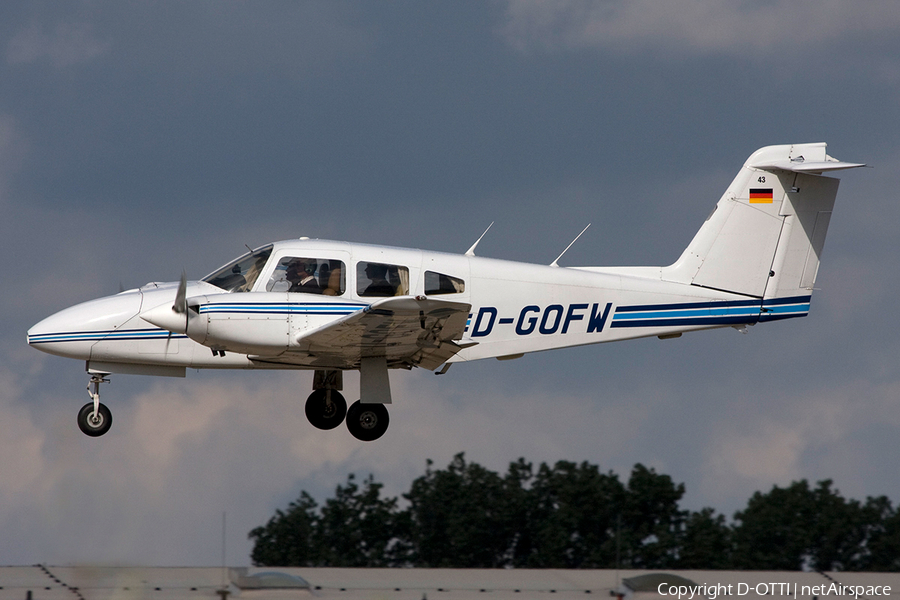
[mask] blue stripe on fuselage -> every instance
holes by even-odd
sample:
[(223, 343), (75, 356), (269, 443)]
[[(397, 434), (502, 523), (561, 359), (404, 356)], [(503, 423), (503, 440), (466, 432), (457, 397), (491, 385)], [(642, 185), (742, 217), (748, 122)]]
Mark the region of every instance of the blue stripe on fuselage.
[(75, 341), (75, 342), (113, 340), (137, 340), (160, 339), (177, 339), (188, 338), (182, 334), (174, 334), (162, 329), (133, 329), (131, 330), (101, 330), (82, 332), (62, 332), (28, 335), (28, 344), (64, 342)]
[(200, 314), (217, 314), (221, 313), (244, 314), (312, 314), (335, 315), (347, 315), (365, 308), (365, 304), (347, 303), (267, 303), (263, 304), (253, 303), (222, 303), (220, 304), (208, 304), (200, 305), (199, 310)]
[(623, 306), (617, 307), (610, 327), (619, 328), (652, 327), (673, 327), (689, 325), (703, 326), (714, 325), (732, 325), (747, 324), (763, 321), (805, 316), (809, 310), (811, 296), (796, 296), (796, 297), (756, 300), (696, 302), (691, 303)]

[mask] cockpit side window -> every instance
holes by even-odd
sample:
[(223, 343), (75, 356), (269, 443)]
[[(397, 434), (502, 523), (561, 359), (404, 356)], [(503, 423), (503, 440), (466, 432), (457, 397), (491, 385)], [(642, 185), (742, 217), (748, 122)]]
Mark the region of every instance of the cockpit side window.
[(272, 246), (267, 246), (242, 256), (204, 278), (202, 280), (229, 292), (247, 292), (251, 290), (265, 265), (272, 251)]
[(465, 283), (462, 279), (455, 277), (431, 271), (425, 271), (425, 295), (432, 295), (461, 293), (465, 291)]
[(345, 290), (345, 270), (343, 261), (320, 258), (288, 256), (279, 260), (275, 270), (266, 285), (266, 291), (279, 292), (306, 293), (329, 295), (342, 295)]
[(407, 267), (398, 265), (362, 261), (357, 264), (357, 293), (364, 297), (378, 297), (399, 296), (409, 294), (409, 271)]

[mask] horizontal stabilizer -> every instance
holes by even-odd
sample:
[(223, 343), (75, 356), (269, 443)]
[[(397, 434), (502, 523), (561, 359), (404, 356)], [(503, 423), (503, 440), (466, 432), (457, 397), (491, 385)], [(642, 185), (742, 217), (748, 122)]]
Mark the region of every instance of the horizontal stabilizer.
[(811, 144), (800, 144), (765, 147), (754, 153), (745, 164), (747, 168), (763, 170), (779, 170), (800, 173), (819, 174), (824, 172), (862, 167), (866, 164), (842, 162), (826, 154), (826, 143), (813, 143)]
[(762, 164), (756, 164), (750, 165), (754, 168), (762, 170), (769, 170), (776, 169), (801, 173), (810, 173), (815, 174), (830, 171), (862, 167), (866, 165), (862, 163), (853, 163), (837, 161), (825, 161), (809, 162), (793, 160), (785, 160)]

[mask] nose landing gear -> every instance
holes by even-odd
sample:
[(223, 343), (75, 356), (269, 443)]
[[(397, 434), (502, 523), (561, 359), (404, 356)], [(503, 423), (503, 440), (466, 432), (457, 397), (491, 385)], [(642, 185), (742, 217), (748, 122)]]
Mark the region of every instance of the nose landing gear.
[(107, 407), (99, 402), (99, 384), (110, 381), (99, 374), (92, 374), (88, 388), (92, 401), (86, 404), (80, 409), (77, 419), (80, 430), (87, 435), (91, 437), (98, 437), (103, 435), (110, 429), (112, 422), (111, 412)]

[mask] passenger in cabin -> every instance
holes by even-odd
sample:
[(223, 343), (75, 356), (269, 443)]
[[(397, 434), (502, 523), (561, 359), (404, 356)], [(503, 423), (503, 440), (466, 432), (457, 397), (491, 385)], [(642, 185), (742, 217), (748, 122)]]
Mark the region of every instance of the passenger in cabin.
[(314, 293), (318, 294), (323, 293), (314, 275), (315, 263), (309, 264), (306, 259), (301, 258), (294, 261), (288, 266), (286, 274), (286, 279), (291, 282), (291, 286), (288, 291), (291, 292)]
[(382, 296), (386, 297), (395, 295), (396, 289), (387, 279), (387, 273), (388, 265), (376, 263), (368, 263), (365, 268), (365, 274), (371, 282), (361, 295), (364, 296)]

